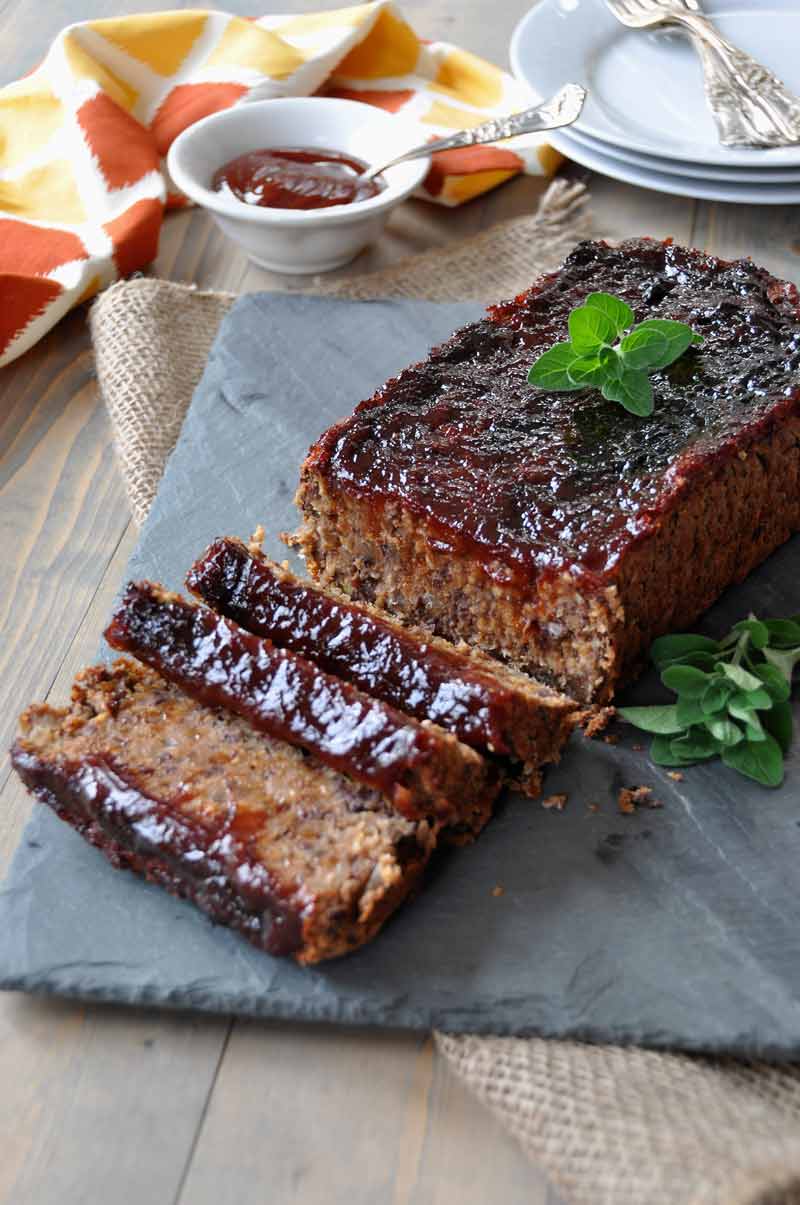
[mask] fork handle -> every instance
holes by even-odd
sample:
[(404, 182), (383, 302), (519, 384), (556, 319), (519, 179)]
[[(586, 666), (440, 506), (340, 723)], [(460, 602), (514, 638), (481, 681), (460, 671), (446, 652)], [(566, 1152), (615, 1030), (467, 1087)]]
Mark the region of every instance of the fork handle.
[(702, 62), (706, 95), (717, 124), (721, 142), (730, 146), (757, 146), (766, 147), (797, 144), (800, 140), (800, 103), (776, 76), (722, 36), (708, 18), (697, 12), (671, 11), (669, 20), (686, 28), (692, 37)]

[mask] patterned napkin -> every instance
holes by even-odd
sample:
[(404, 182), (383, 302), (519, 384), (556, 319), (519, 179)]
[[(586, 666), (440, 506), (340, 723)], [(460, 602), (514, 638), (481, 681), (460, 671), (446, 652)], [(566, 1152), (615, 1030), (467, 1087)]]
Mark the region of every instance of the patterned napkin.
[[(154, 259), (165, 208), (187, 204), (166, 179), (163, 160), (173, 139), (192, 122), (231, 105), (256, 99), (317, 93), (365, 101), (420, 124), (420, 142), (526, 107), (532, 100), (526, 89), (494, 65), (447, 43), (422, 41), (388, 0), (302, 16), (269, 16), (253, 21), (220, 12), (185, 10), (90, 21), (68, 27), (57, 36), (39, 67), (29, 76), (0, 90), (0, 366), (27, 350), (73, 306)], [(521, 172), (549, 176), (561, 159), (538, 135), (526, 135), (497, 146), (468, 148), (436, 155), (421, 194), (443, 205), (458, 205)]]

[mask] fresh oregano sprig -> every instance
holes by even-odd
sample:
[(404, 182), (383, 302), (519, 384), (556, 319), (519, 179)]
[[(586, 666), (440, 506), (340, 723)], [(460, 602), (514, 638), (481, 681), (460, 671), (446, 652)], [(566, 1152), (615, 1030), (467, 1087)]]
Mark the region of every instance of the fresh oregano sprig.
[(654, 410), (653, 387), (648, 375), (666, 367), (683, 355), (690, 345), (703, 343), (703, 339), (684, 323), (662, 319), (649, 319), (633, 327), (635, 314), (624, 301), (608, 293), (597, 292), (589, 295), (584, 304), (572, 311), (568, 321), (570, 341), (556, 344), (537, 359), (527, 375), (530, 384), (549, 391), (576, 391), (591, 387), (600, 389), (603, 398), (620, 403), (626, 410), (640, 416), (649, 416)]
[(649, 751), (655, 764), (681, 768), (717, 756), (728, 766), (766, 786), (775, 787), (783, 782), (784, 756), (791, 744), (793, 733), (793, 714), (790, 700), (794, 670), (800, 663), (800, 614), (787, 619), (759, 620), (752, 614), (735, 625), (722, 641), (691, 634), (665, 636), (655, 641), (650, 654), (664, 685), (677, 695), (676, 703), (660, 706), (619, 708), (618, 714), (636, 727), (655, 735)]

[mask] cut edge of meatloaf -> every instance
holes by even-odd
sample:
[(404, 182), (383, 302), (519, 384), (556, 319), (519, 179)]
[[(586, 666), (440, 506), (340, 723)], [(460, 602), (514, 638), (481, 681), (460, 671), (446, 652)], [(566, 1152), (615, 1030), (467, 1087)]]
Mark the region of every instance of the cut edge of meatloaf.
[[(594, 596), (581, 595), (568, 573), (545, 580), (537, 592), (528, 593), (488, 578), (479, 559), (439, 550), (424, 522), (390, 499), (378, 509), (366, 499), (331, 489), (326, 479), (305, 471), (297, 497), (304, 521), (292, 544), (301, 554), (312, 577), (322, 585), (402, 618), (406, 622), (454, 643), (463, 642), (556, 690), (562, 690), (581, 702), (607, 699), (603, 686), (613, 673), (617, 634), (624, 618), (613, 588)], [(586, 666), (592, 665), (592, 675), (587, 682)]]
[(199, 906), (211, 919), (239, 931), (254, 945), (273, 954), (290, 954), (303, 965), (344, 954), (369, 941), (418, 881), (438, 839), (439, 825), (400, 817), (379, 793), (360, 787), (291, 746), (254, 731), (241, 717), (196, 703), (151, 670), (121, 658), (111, 666), (93, 666), (77, 675), (69, 707), (31, 706), (23, 713), (11, 761), (27, 787), (118, 867), (128, 869)]
[(768, 438), (742, 445), (736, 458), (717, 464), (687, 492), (683, 502), (661, 517), (650, 536), (630, 550), (614, 583), (594, 592), (580, 592), (568, 572), (542, 581), (537, 590), (524, 591), (489, 579), (477, 559), (437, 550), (423, 522), (392, 501), (378, 509), (366, 499), (330, 490), (324, 478), (310, 471), (304, 475), (297, 500), (305, 520), (293, 543), (301, 550), (311, 575), (322, 585), (371, 604), (452, 641), (465, 642), (527, 674), (542, 679), (584, 703), (609, 701), (617, 685), (635, 675), (656, 636), (689, 627), (729, 586), (741, 580), (800, 528), (800, 416), (793, 416)]
[(421, 721), (427, 717), (473, 747), (523, 763), (521, 779), (534, 791), (543, 765), (557, 761), (577, 719), (577, 703), (465, 644), (455, 645), (413, 626), (406, 626), (384, 610), (351, 600), (339, 589), (318, 587), (265, 557), (255, 539), (248, 545), (230, 536), (217, 539), (190, 569), (186, 581), (188, 589), (214, 610), (252, 632), (314, 661), (322, 668)]
[(129, 583), (104, 635), (112, 648), (132, 654), (203, 704), (228, 708), (245, 718), (256, 729), (300, 747), (355, 781), (382, 791), (397, 810), (411, 819), (428, 817), (478, 832), (487, 821), (501, 782), (496, 766), (435, 724), (421, 723), (318, 668), (315, 664), (244, 630), (239, 625), (152, 582)]

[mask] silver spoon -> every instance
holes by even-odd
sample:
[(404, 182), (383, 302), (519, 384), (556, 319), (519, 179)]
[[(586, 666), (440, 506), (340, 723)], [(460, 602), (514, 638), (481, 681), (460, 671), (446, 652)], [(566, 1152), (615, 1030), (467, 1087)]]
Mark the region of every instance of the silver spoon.
[(500, 141), (518, 135), (558, 128), (572, 124), (580, 115), (587, 93), (582, 86), (569, 82), (550, 98), (535, 107), (510, 115), (492, 119), (474, 128), (462, 130), (437, 140), (423, 144), (376, 166), (368, 168), (361, 176), (361, 180), (369, 180), (400, 163), (430, 155), (434, 152)]

